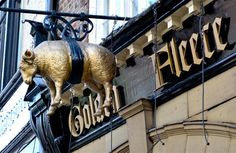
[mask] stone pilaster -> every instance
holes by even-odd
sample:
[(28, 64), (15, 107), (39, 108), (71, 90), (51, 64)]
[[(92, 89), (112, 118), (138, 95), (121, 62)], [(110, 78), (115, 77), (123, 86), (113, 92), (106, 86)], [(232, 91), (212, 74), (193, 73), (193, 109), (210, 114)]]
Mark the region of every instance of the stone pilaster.
[(121, 109), (119, 112), (119, 116), (120, 114), (127, 122), (128, 137), (129, 147), (130, 153), (143, 153), (148, 152), (148, 148), (150, 148), (151, 144), (147, 134), (148, 129), (150, 129), (152, 125), (152, 119), (153, 121), (152, 112), (152, 107), (151, 102), (148, 101), (144, 99), (142, 99), (138, 101)]

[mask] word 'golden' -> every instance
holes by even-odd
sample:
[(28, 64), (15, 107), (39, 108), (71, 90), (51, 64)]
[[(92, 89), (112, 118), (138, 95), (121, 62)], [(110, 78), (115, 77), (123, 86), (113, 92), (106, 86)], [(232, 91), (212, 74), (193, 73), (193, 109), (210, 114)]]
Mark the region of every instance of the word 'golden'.
[[(107, 107), (104, 107), (101, 115), (100, 116), (96, 116), (94, 115), (99, 107), (99, 101), (100, 99), (98, 95), (96, 98), (97, 99), (92, 99), (92, 97), (90, 94), (89, 99), (89, 103), (82, 106), (78, 105), (73, 107), (69, 115), (69, 121), (68, 119), (69, 124), (69, 128), (72, 135), (72, 136), (76, 137), (80, 136), (85, 129), (89, 129), (93, 126), (94, 126), (98, 123), (103, 122), (104, 118), (106, 117), (110, 117), (111, 113)], [(114, 96), (113, 99), (113, 113), (117, 112), (117, 111), (120, 107), (120, 98), (117, 86), (113, 86), (112, 91)], [(73, 113), (73, 112), (77, 112), (76, 115), (74, 114)]]

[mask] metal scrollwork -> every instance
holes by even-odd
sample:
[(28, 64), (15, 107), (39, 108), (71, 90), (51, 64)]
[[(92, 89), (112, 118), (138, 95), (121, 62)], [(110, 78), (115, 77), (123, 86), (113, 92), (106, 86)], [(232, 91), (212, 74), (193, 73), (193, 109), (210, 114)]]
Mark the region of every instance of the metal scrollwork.
[[(93, 30), (93, 24), (91, 20), (83, 15), (83, 13), (78, 17), (71, 19), (73, 20), (68, 21), (64, 18), (55, 14), (49, 15), (44, 18), (43, 25), (46, 30), (49, 31), (53, 39), (55, 40), (59, 39), (72, 38), (78, 41), (82, 41), (87, 35), (89, 33)], [(77, 26), (75, 26), (76, 24), (77, 22)]]

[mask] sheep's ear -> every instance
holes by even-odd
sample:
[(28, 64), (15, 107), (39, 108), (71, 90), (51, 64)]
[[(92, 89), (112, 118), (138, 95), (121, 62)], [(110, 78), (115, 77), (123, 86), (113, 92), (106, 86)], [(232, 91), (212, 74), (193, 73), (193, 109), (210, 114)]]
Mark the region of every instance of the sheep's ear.
[(30, 64), (32, 64), (34, 60), (35, 56), (34, 52), (29, 50), (26, 50), (22, 56), (23, 60), (29, 63)]
[(34, 52), (29, 50), (26, 50), (23, 55), (23, 59), (28, 60), (34, 60), (35, 56)]

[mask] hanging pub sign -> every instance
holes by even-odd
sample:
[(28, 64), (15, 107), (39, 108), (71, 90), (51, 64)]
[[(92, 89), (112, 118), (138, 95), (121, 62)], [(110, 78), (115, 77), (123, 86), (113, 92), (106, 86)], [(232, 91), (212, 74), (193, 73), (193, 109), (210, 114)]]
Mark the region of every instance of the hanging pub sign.
[(202, 64), (203, 60), (203, 54), (205, 57), (205, 59), (213, 59), (214, 55), (219, 53), (229, 48), (230, 44), (229, 44), (227, 39), (229, 24), (229, 18), (220, 18), (215, 18), (214, 22), (205, 24), (202, 28), (202, 38), (200, 33), (192, 33), (191, 37), (187, 40), (182, 40), (178, 45), (173, 37), (170, 42), (166, 42), (163, 47), (156, 52), (156, 54), (152, 55), (152, 60), (154, 64), (157, 71), (156, 75), (159, 83), (157, 87), (162, 85), (170, 81), (168, 76), (173, 76), (179, 78), (184, 74), (182, 73), (190, 72), (193, 67)]
[(72, 136), (76, 137), (80, 136), (83, 132), (84, 130), (88, 130), (91, 128), (96, 126), (97, 124), (102, 122), (107, 118), (111, 117), (111, 114), (116, 113), (119, 109), (121, 107), (119, 91), (117, 86), (113, 86), (112, 91), (113, 98), (112, 99), (112, 108), (113, 112), (107, 107), (103, 107), (102, 114), (98, 116), (95, 115), (95, 114), (99, 108), (99, 105), (101, 98), (98, 96), (93, 97), (91, 93), (88, 97), (88, 102), (87, 102), (83, 105), (82, 106), (80, 102), (78, 105), (73, 106), (72, 110), (70, 112), (68, 121), (69, 127), (70, 133), (71, 131)]

